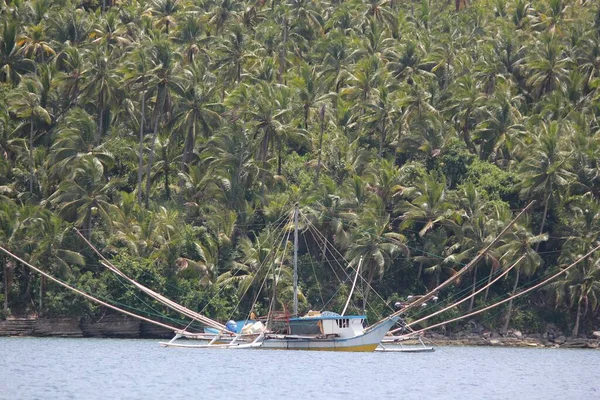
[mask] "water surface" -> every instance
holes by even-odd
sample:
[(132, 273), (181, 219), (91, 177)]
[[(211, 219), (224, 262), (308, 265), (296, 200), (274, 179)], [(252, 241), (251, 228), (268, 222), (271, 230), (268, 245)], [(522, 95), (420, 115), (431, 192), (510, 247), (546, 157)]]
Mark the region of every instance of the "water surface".
[(29, 338), (0, 338), (0, 399), (208, 399), (212, 398), (243, 399), (344, 399), (360, 397), (366, 399), (600, 399), (600, 350), (584, 350), (474, 347), (438, 347), (434, 353), (352, 353), (262, 350), (190, 349), (161, 348), (155, 340)]

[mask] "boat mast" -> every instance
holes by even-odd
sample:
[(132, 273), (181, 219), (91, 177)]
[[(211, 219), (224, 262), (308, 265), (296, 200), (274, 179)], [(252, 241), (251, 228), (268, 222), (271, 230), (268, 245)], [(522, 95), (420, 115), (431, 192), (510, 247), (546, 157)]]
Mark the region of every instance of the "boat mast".
[(298, 281), (297, 264), (298, 242), (298, 218), (299, 208), (297, 203), (294, 210), (294, 242), (293, 265), (293, 316), (297, 317), (298, 313)]

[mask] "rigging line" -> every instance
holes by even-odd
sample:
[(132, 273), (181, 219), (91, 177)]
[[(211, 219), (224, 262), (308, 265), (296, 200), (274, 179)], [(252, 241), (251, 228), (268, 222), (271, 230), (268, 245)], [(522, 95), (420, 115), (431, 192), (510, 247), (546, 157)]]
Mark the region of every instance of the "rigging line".
[(550, 277), (544, 280), (530, 288), (515, 294), (501, 301), (488, 306), (481, 309), (453, 319), (443, 322), (429, 326), (413, 333), (416, 334), (453, 322), (476, 315), (505, 303), (513, 299), (521, 296), (539, 288), (560, 275), (567, 272), (570, 269), (582, 261), (587, 258), (596, 251), (600, 249), (600, 245), (599, 245), (581, 257), (573, 263)]
[(208, 326), (216, 329), (220, 329), (221, 324), (207, 317), (197, 313), (177, 303), (142, 285), (130, 278), (117, 268), (108, 262), (101, 260), (101, 264), (114, 273), (128, 280), (137, 288), (161, 303), (185, 316), (191, 318), (196, 321), (201, 322)]
[(196, 319), (203, 322), (207, 325), (219, 329), (224, 329), (225, 326), (207, 317), (193, 311), (179, 304), (143, 285), (137, 282), (128, 276), (115, 266), (105, 257), (99, 251), (82, 233), (75, 229), (77, 233), (84, 241), (102, 260), (100, 263), (114, 273), (122, 277), (130, 282), (140, 290), (141, 290), (151, 297), (158, 301), (188, 317)]
[[(310, 252), (308, 252), (311, 267), (319, 293), (320, 298), (321, 300), (321, 304), (325, 304), (324, 300), (321, 286), (318, 278), (316, 272), (315, 266), (312, 257), (310, 256)], [(302, 235), (303, 239), (305, 243), (306, 248), (308, 249), (308, 243), (305, 235)]]
[[(335, 276), (338, 282), (341, 284), (346, 281), (342, 281), (333, 267), (332, 263), (327, 262), (327, 266), (328, 265)], [(330, 298), (327, 302), (323, 302), (323, 309), (331, 302), (337, 293), (341, 288), (339, 285), (338, 288)], [(314, 241), (318, 243), (319, 242), (312, 231), (311, 230), (310, 225), (308, 231), (312, 236)], [(332, 252), (327, 248), (329, 247), (325, 246), (324, 250), (325, 254), (327, 251)]]
[[(329, 264), (340, 284), (338, 288), (330, 298), (328, 302), (324, 304), (324, 308), (334, 299), (337, 294), (341, 289), (341, 285), (345, 284), (347, 281), (352, 279), (351, 275), (347, 273), (344, 267), (339, 263), (339, 259), (335, 259), (342, 272), (346, 275), (346, 279), (342, 281), (337, 274), (331, 263)], [(309, 231), (315, 240), (318, 241), (314, 235), (316, 234), (320, 236), (322, 241), (331, 246), (335, 248), (316, 228), (311, 222), (307, 220), (309, 228)], [(379, 317), (379, 313), (375, 310), (371, 304), (368, 304), (369, 309)], [(333, 254), (329, 246), (325, 246), (326, 251), (328, 251)], [(381, 297), (374, 289), (373, 292), (381, 298)], [(359, 289), (359, 291), (364, 297), (364, 292)], [(361, 278), (364, 283), (364, 278), (361, 277)], [(342, 259), (347, 262), (343, 257), (342, 255)]]
[[(337, 263), (340, 268), (346, 276), (345, 280), (340, 279), (335, 270), (332, 264), (328, 264), (334, 273), (340, 284), (337, 289), (330, 298), (323, 306), (323, 310), (334, 298), (341, 289), (343, 284), (352, 279), (351, 275), (347, 273), (344, 267), (338, 261)], [(313, 224), (308, 221), (308, 230), (313, 237), (316, 242), (319, 242), (315, 236), (315, 232), (322, 237), (324, 237)], [(367, 303), (369, 310), (375, 314), (378, 318), (381, 317), (380, 313), (369, 303)], [(371, 286), (371, 289), (382, 301), (385, 304), (389, 307), (389, 305), (382, 298), (377, 291), (375, 291)], [(325, 246), (325, 250), (333, 254), (329, 246)], [(323, 241), (329, 244), (333, 247), (330, 242), (328, 242), (325, 237)], [(359, 289), (358, 291), (364, 296), (364, 292)], [(361, 281), (365, 281), (363, 277)]]
[[(259, 265), (258, 269), (254, 272), (254, 276), (250, 282), (246, 289), (238, 299), (238, 301), (234, 308), (234, 312), (239, 309), (240, 304), (252, 286), (255, 280), (258, 276), (260, 271), (264, 268), (270, 258), (268, 255)], [(282, 242), (285, 235), (285, 231), (281, 231), (275, 235), (273, 243), (280, 242), (279, 247)], [(250, 312), (251, 312), (260, 292), (259, 290), (256, 298), (251, 305)], [(289, 222), (289, 216), (281, 223), (285, 222), (286, 226)], [(230, 316), (230, 320), (233, 316), (233, 312)], [(279, 237), (282, 239), (279, 241)], [(276, 232), (275, 230), (272, 232)]]
[[(465, 294), (472, 290), (472, 285), (468, 285), (468, 286), (453, 294), (447, 298), (441, 301), (436, 304), (426, 307), (418, 311), (415, 315), (421, 315), (435, 308), (440, 305), (447, 304), (451, 303), (457, 299), (459, 299)], [(492, 278), (497, 277), (500, 273), (501, 275), (506, 268), (499, 268), (493, 272), (491, 278), (490, 278), (489, 274), (483, 277), (478, 281), (476, 283), (475, 287), (481, 287), (481, 285)]]
[[(356, 270), (344, 257), (326, 237), (314, 227), (314, 226), (304, 215), (304, 218), (307, 222), (314, 230), (322, 239), (326, 244), (330, 245), (347, 264), (347, 265), (352, 271), (356, 272)], [(372, 292), (392, 311), (395, 310), (388, 304), (386, 302), (378, 292), (374, 289), (372, 285), (367, 282), (364, 277), (360, 276), (361, 282), (365, 283)], [(351, 277), (346, 271), (344, 267), (338, 262), (338, 264), (347, 277), (347, 279), (351, 279)], [(360, 292), (364, 297), (364, 294), (361, 290)]]
[[(218, 291), (217, 292), (207, 303), (201, 310), (200, 313), (204, 313), (204, 312), (217, 297), (226, 289), (226, 285), (218, 285), (216, 286), (220, 286)], [(282, 216), (276, 220), (276, 224), (277, 222), (276, 228), (278, 228), (286, 221), (285, 216), (284, 214), (283, 216)], [(267, 239), (269, 239), (272, 234), (272, 232), (277, 232), (274, 230), (267, 235)], [(239, 306), (240, 302), (239, 301), (236, 307)]]
[[(339, 277), (336, 271), (333, 267), (331, 261), (333, 261), (337, 263), (344, 272), (344, 270), (340, 263), (338, 258), (325, 258), (328, 251), (332, 254), (330, 249), (325, 245), (323, 250), (321, 253), (322, 257), (321, 258), (321, 262), (327, 261), (327, 263), (331, 269), (339, 283), (342, 283), (342, 281)], [(311, 225), (307, 224), (308, 229), (307, 230), (311, 235), (315, 243), (319, 244), (319, 240), (315, 235), (314, 229)], [(346, 260), (342, 258), (344, 261)]]
[[(268, 271), (272, 268), (270, 267), (269, 267), (261, 284), (261, 285), (256, 293), (255, 299), (254, 300), (250, 308), (250, 314), (254, 308), (255, 305), (258, 301), (258, 299), (263, 288), (266, 284), (267, 281), (269, 277)], [(272, 265), (276, 264), (274, 262), (277, 258), (277, 256), (281, 250), (281, 246), (284, 241), (283, 239), (285, 235), (285, 232), (283, 232), (282, 239), (273, 256), (273, 263), (270, 264)], [(290, 232), (288, 230), (288, 234), (287, 239), (288, 241), (289, 239)], [(287, 249), (287, 241), (286, 243), (284, 250)], [(283, 254), (283, 251), (280, 253)], [(268, 256), (267, 259), (269, 259)], [(268, 314), (267, 317), (268, 319)]]
[(269, 320), (269, 316), (271, 316), (274, 312), (276, 297), (277, 283), (281, 275), (283, 268), (284, 257), (289, 243), (289, 238), (291, 234), (291, 231), (288, 231), (287, 237), (285, 241), (285, 246), (282, 252), (281, 262), (280, 263), (280, 267), (276, 277), (275, 276), (275, 267), (273, 263), (273, 272), (274, 278), (273, 287), (274, 285), (273, 292), (273, 298), (270, 305), (267, 316), (266, 330), (268, 328)]
[[(143, 304), (150, 308), (150, 309), (156, 313), (155, 315), (162, 315), (162, 313), (154, 308), (153, 306), (135, 294), (135, 292), (132, 292), (133, 296)], [(123, 287), (124, 288), (128, 290), (132, 289), (132, 287), (131, 286), (127, 286), (123, 279), (121, 279), (120, 275), (116, 274), (115, 273), (115, 277), (117, 280)]]
[(119, 308), (94, 297), (74, 287), (69, 285), (37, 268), (0, 246), (0, 250), (37, 272), (49, 279), (85, 297), (86, 298), (104, 306), (133, 317), (168, 329), (173, 330), (177, 330), (177, 328), (144, 317)]
[(467, 265), (460, 269), (457, 273), (417, 300), (401, 310), (395, 312), (391, 316), (398, 316), (404, 313), (410, 309), (419, 306), (427, 301), (434, 296), (436, 293), (445, 288), (465, 274), (472, 266), (477, 264), (484, 256), (516, 222), (522, 214), (523, 215), (536, 201), (532, 201), (511, 221), (510, 221), (491, 243), (478, 253), (476, 257), (470, 261)]
[(139, 283), (128, 276), (110, 262), (81, 232), (75, 229), (77, 233), (84, 241), (101, 259), (100, 265), (101, 264), (114, 273), (120, 276), (130, 282), (140, 290), (156, 300), (162, 303), (168, 307), (186, 316), (203, 322), (207, 325), (219, 329), (224, 329), (225, 326), (207, 317), (185, 307), (177, 303), (155, 291)]
[[(526, 257), (523, 255), (514, 263), (501, 274), (488, 284), (480, 288), (480, 289), (468, 296), (455, 303), (451, 304), (448, 306), (438, 311), (428, 315), (415, 321), (410, 322), (407, 326), (410, 327), (426, 320), (453, 308), (461, 304), (467, 300), (477, 295), (507, 274), (511, 270), (520, 262)], [(399, 330), (392, 330), (391, 334)]]

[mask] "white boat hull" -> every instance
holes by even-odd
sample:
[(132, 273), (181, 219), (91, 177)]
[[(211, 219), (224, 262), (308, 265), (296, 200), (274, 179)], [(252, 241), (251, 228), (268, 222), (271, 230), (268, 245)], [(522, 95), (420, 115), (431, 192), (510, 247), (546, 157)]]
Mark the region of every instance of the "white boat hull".
[(186, 344), (178, 343), (173, 340), (170, 342), (160, 342), (161, 346), (168, 347), (197, 348), (243, 349), (256, 349), (254, 348), (281, 350), (304, 350), (327, 351), (370, 352), (374, 351), (379, 345), (384, 336), (397, 321), (397, 317), (388, 319), (377, 325), (367, 329), (359, 335), (347, 338), (322, 338), (302, 336), (286, 335), (268, 335), (251, 343), (236, 343), (228, 344), (224, 343), (204, 344), (199, 345), (195, 344)]

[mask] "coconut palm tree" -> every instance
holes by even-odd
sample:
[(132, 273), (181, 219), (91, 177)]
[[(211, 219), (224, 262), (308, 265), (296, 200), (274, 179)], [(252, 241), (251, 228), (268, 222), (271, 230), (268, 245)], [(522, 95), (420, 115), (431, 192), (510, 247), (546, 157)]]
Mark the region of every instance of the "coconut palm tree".
[[(23, 221), (23, 228), (25, 231), (25, 238), (23, 245), (29, 255), (29, 262), (34, 265), (43, 262), (46, 270), (53, 275), (65, 278), (70, 273), (72, 265), (85, 266), (85, 258), (78, 252), (69, 247), (72, 242), (72, 230), (64, 220), (48, 210), (39, 210), (39, 212)], [(38, 305), (38, 314), (43, 314), (43, 298), (45, 278), (40, 276), (39, 302)]]
[(100, 145), (95, 145), (97, 129), (93, 118), (83, 110), (78, 108), (73, 108), (67, 114), (64, 121), (56, 131), (56, 138), (51, 147), (49, 156), (47, 160), (47, 167), (50, 174), (59, 179), (66, 176), (75, 168), (77, 168), (79, 161), (83, 158), (91, 157), (95, 158), (101, 162), (106, 170), (114, 166), (114, 157)]
[(10, 22), (5, 18), (2, 28), (0, 39), (0, 82), (9, 83), (15, 86), (19, 83), (23, 74), (33, 71), (36, 65), (30, 60), (25, 59), (18, 44), (18, 30), (16, 22)]
[(384, 210), (382, 202), (378, 200), (369, 204), (374, 207), (365, 211), (360, 214), (355, 226), (350, 231), (350, 239), (345, 256), (351, 268), (356, 269), (362, 258), (361, 277), (366, 287), (363, 284), (363, 310), (366, 310), (366, 306), (373, 281), (376, 277), (382, 278), (396, 256), (400, 254), (408, 255), (409, 251), (405, 244), (406, 238), (401, 234), (389, 231), (390, 216)]
[(51, 44), (45, 40), (45, 28), (41, 23), (27, 28), (19, 37), (17, 43), (20, 47), (20, 52), (26, 57), (35, 61), (39, 60), (42, 64), (49, 58), (57, 54), (56, 53)]
[(35, 170), (36, 168), (34, 156), (34, 139), (35, 125), (41, 121), (49, 124), (52, 118), (47, 110), (42, 107), (41, 86), (39, 81), (29, 78), (22, 81), (19, 86), (9, 96), (10, 110), (19, 118), (24, 119), (29, 126), (29, 139), (28, 143), (29, 151), (29, 164), (30, 174), (29, 191), (33, 193), (35, 178)]
[(160, 28), (164, 27), (166, 35), (169, 36), (170, 28), (176, 26), (176, 21), (175, 17), (179, 10), (181, 5), (179, 0), (152, 0), (150, 10), (151, 14), (155, 17), (156, 21), (156, 26)]
[(115, 105), (120, 97), (120, 86), (118, 77), (114, 68), (115, 54), (108, 51), (97, 50), (90, 53), (91, 62), (87, 64), (81, 74), (85, 82), (81, 88), (81, 95), (93, 102), (97, 115), (97, 121), (98, 131), (96, 141), (100, 141), (104, 134), (108, 131), (110, 118), (110, 109)]
[[(244, 213), (246, 209), (246, 198), (248, 198), (259, 175), (259, 169), (253, 157), (252, 144), (252, 138), (249, 133), (243, 129), (234, 126), (211, 139), (207, 144), (202, 156), (203, 161), (207, 167), (207, 172), (200, 184), (208, 191), (206, 195), (207, 199), (219, 199), (221, 203), (227, 205), (228, 209), (233, 210), (240, 214)], [(199, 175), (201, 168), (194, 166), (191, 171)], [(210, 189), (211, 186), (216, 188), (216, 192)]]
[(427, 232), (440, 226), (444, 226), (453, 229), (457, 227), (456, 220), (456, 216), (457, 212), (446, 199), (446, 193), (445, 180), (443, 176), (428, 175), (417, 186), (410, 188), (406, 188), (401, 195), (409, 199), (399, 204), (399, 210), (404, 213), (400, 217), (402, 221), (401, 228), (405, 228), (420, 227), (419, 236), (423, 237)]
[[(548, 240), (548, 234), (543, 234), (535, 235), (531, 233), (531, 230), (524, 225), (515, 225), (513, 231), (504, 236), (501, 240), (501, 243), (496, 252), (500, 255), (499, 260), (503, 266), (511, 265), (519, 258), (524, 255), (526, 257), (515, 268), (515, 279), (512, 292), (512, 295), (516, 294), (518, 287), (521, 274), (531, 276), (543, 264), (543, 260), (534, 248), (539, 247), (539, 243)], [(509, 326), (512, 312), (513, 303), (512, 298), (509, 302), (504, 325), (502, 331), (506, 332)]]
[[(551, 200), (555, 198), (559, 190), (567, 187), (573, 178), (573, 174), (570, 169), (570, 149), (564, 148), (567, 144), (560, 139), (566, 135), (564, 127), (555, 122), (548, 124), (543, 124), (540, 132), (536, 138), (533, 146), (527, 149), (528, 155), (520, 165), (519, 175), (521, 179), (520, 190), (520, 196), (530, 198), (541, 198), (544, 206), (540, 228), (539, 235), (543, 234)], [(536, 252), (539, 247), (539, 240), (536, 246)]]
[(95, 157), (85, 157), (80, 160), (77, 167), (73, 169), (66, 179), (61, 182), (56, 190), (47, 200), (57, 209), (59, 216), (81, 228), (89, 239), (91, 238), (94, 220), (98, 217), (110, 229), (112, 225), (113, 214), (118, 213), (118, 209), (111, 201), (112, 192), (119, 183), (119, 179), (105, 180), (105, 169), (101, 162)]
[(183, 87), (183, 91), (177, 95), (177, 100), (178, 106), (175, 110), (173, 118), (174, 128), (183, 131), (185, 135), (183, 155), (182, 156), (182, 170), (184, 170), (190, 161), (195, 148), (198, 133), (201, 132), (204, 138), (210, 137), (213, 130), (217, 128), (221, 122), (221, 117), (220, 113), (224, 107), (217, 101), (216, 86), (216, 77), (208, 71), (203, 65), (198, 62), (193, 62), (184, 68), (183, 73), (183, 78), (188, 84)]
[(153, 131), (150, 148), (150, 152), (146, 174), (145, 201), (146, 207), (149, 207), (149, 202), (151, 182), (151, 170), (153, 165), (155, 153), (154, 152), (159, 126), (165, 112), (171, 112), (172, 101), (171, 99), (173, 91), (180, 92), (182, 91), (178, 78), (175, 72), (179, 65), (178, 61), (179, 57), (172, 51), (170, 43), (163, 38), (159, 38), (151, 45), (152, 61), (155, 66), (154, 70), (155, 78), (151, 83), (151, 87), (155, 94), (155, 98), (154, 109), (152, 115)]
[[(575, 268), (568, 271), (565, 276), (556, 281), (551, 284), (551, 289), (553, 289), (556, 295), (556, 303), (559, 304), (563, 302), (567, 303), (571, 309), (576, 303), (576, 317), (572, 332), (573, 337), (579, 336), (581, 317), (586, 315), (588, 311), (595, 312), (598, 308), (600, 297), (600, 259), (597, 253), (578, 264)], [(576, 244), (571, 244), (567, 246), (561, 258), (564, 264), (570, 264), (583, 255), (582, 251), (587, 251), (581, 242)]]

